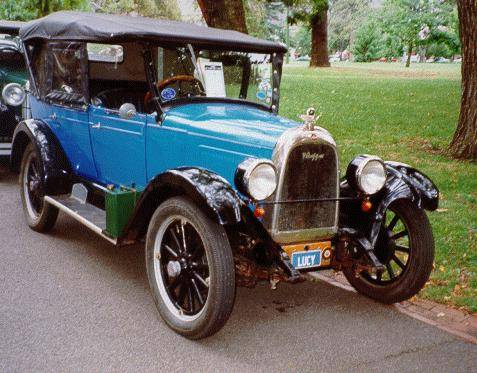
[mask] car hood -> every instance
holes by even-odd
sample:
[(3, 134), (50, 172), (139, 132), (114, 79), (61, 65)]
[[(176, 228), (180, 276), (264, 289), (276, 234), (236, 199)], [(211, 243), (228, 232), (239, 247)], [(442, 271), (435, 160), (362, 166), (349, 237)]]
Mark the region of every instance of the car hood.
[(173, 127), (179, 130), (186, 131), (191, 135), (210, 140), (215, 140), (217, 146), (246, 153), (251, 156), (270, 157), (278, 138), (288, 129), (300, 125), (298, 123), (253, 106), (248, 104), (218, 103), (191, 103), (171, 107), (165, 114), (163, 125), (167, 127)]

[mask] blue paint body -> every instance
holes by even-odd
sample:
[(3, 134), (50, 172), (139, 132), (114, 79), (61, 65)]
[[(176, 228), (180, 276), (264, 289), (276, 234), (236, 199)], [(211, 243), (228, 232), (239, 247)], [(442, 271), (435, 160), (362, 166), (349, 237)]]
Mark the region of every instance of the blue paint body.
[(176, 106), (166, 111), (159, 125), (153, 115), (138, 114), (128, 120), (121, 119), (116, 112), (91, 105), (84, 110), (46, 104), (33, 98), (31, 102), (33, 117), (44, 120), (51, 128), (61, 143), (74, 171), (81, 176), (104, 185), (108, 184), (143, 187), (155, 176), (167, 170), (183, 166), (201, 167), (210, 170), (225, 178), (232, 186), (236, 166), (246, 158), (251, 157), (270, 159), (278, 137), (286, 130), (299, 124), (250, 105), (231, 103), (193, 103)]

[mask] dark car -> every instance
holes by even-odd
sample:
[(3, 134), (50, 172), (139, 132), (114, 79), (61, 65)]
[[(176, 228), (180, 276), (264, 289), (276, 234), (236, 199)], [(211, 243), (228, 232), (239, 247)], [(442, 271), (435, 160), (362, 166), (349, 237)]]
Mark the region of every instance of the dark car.
[(432, 269), (434, 250), (432, 232), (425, 210), (437, 209), (439, 192), (428, 177), (409, 165), (381, 160), (378, 156), (359, 155), (348, 165), (345, 177), (340, 179), (337, 145), (330, 132), (316, 125), (317, 117), (311, 108), (302, 116), (303, 124), (278, 116), (281, 73), (286, 46), (235, 32), (176, 22), (134, 17), (61, 11), (27, 24), (19, 30), (30, 65), (30, 100), (33, 119), (22, 121), (15, 131), (11, 161), (13, 169), (20, 172), (20, 189), (26, 221), (33, 230), (47, 232), (54, 226), (60, 209), (116, 246), (145, 242), (145, 260), (152, 296), (165, 323), (180, 334), (197, 340), (219, 331), (230, 316), (234, 303), (236, 286), (254, 286), (260, 281), (268, 281), (273, 289), (280, 281), (295, 283), (305, 280), (305, 272), (331, 268), (343, 271), (352, 285), (361, 293), (385, 303), (399, 302), (414, 295), (424, 286)]
[(23, 23), (22, 22), (0, 21), (0, 92), (2, 92), (0, 100), (0, 156), (9, 156), (11, 151), (11, 143), (14, 131), (16, 126), (21, 119), (25, 117), (23, 105), (26, 97), (25, 88), (28, 79), (24, 59), (19, 42), (17, 37), (19, 29)]

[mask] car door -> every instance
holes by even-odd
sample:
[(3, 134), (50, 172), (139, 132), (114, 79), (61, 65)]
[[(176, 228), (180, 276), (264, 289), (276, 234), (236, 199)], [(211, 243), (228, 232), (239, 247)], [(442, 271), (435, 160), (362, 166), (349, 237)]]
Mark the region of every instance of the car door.
[(127, 186), (136, 186), (140, 187), (146, 185), (145, 140), (146, 115), (139, 113), (134, 114), (128, 119), (120, 118), (119, 111), (102, 107), (91, 105), (89, 113), (89, 120), (91, 139), (94, 157), (99, 180), (105, 184), (111, 184)]
[(87, 73), (85, 62), (85, 55), (86, 51), (83, 43), (71, 42), (50, 42), (42, 59), (45, 62), (41, 65), (45, 73), (39, 74), (42, 78), (37, 80), (41, 101), (32, 96), (31, 104), (33, 113), (35, 117), (44, 119), (48, 124), (58, 139), (67, 157), (72, 169), (77, 175), (94, 180), (97, 176), (93, 158), (89, 131), (86, 77)]

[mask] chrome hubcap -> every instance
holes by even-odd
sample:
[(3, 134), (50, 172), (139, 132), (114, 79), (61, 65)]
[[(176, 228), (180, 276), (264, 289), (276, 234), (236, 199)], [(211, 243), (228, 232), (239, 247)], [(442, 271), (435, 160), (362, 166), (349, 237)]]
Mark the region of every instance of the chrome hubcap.
[(169, 261), (169, 262), (167, 265), (167, 270), (168, 276), (174, 278), (180, 275), (181, 271), (181, 264), (177, 261)]

